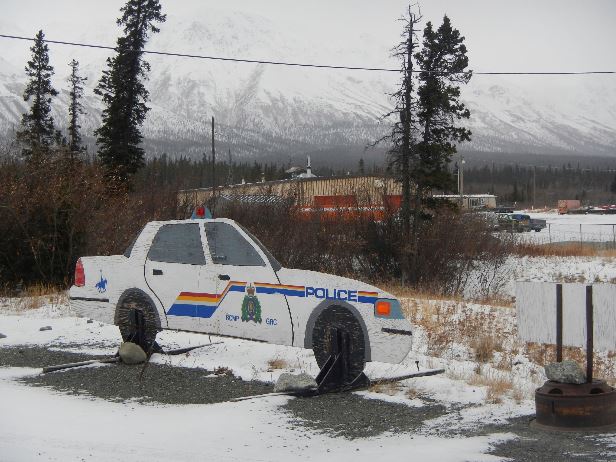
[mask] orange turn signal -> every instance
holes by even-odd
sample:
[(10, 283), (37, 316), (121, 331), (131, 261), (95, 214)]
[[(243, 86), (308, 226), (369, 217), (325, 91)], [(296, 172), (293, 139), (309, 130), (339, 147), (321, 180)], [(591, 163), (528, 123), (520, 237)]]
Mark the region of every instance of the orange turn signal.
[(376, 302), (375, 309), (377, 315), (382, 316), (389, 316), (391, 311), (391, 303), (388, 301), (384, 300), (380, 300)]

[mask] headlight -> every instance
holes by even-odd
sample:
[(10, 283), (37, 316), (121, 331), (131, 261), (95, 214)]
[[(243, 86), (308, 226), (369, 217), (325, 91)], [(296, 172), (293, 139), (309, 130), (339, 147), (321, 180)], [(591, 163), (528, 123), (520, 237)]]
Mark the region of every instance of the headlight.
[(374, 315), (376, 318), (397, 319), (404, 319), (404, 316), (402, 312), (400, 302), (396, 299), (377, 299), (374, 304)]

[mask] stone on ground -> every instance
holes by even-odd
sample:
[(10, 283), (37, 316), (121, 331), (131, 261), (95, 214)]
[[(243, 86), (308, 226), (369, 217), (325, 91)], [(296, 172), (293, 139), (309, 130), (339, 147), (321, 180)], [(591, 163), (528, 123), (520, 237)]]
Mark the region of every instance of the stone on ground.
[(119, 355), (123, 363), (130, 365), (136, 364), (140, 364), (146, 361), (147, 356), (144, 350), (138, 345), (134, 343), (130, 342), (125, 342), (120, 345), (119, 351)]
[(559, 363), (558, 362), (550, 363), (545, 366), (545, 372), (548, 379), (559, 383), (578, 384), (582, 384), (586, 382), (586, 376), (584, 371), (576, 361), (566, 360)]
[(288, 373), (282, 373), (280, 376), (274, 388), (274, 392), (298, 392), (316, 388), (317, 384), (314, 378), (307, 374), (303, 373), (295, 375)]

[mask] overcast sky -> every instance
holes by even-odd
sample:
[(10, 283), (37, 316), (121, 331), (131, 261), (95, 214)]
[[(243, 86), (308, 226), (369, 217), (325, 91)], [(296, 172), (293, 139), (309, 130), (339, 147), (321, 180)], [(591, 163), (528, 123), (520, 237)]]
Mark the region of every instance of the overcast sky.
[[(616, 0), (425, 0), (420, 4), (424, 19), (439, 24), (444, 14), (449, 15), (453, 23), (465, 37), (471, 60), (471, 68), (477, 71), (545, 71), (616, 70)], [(292, 30), (298, 37), (306, 39), (315, 35), (328, 41), (335, 41), (345, 47), (351, 46), (358, 35), (367, 32), (379, 41), (394, 44), (398, 38), (401, 25), (397, 21), (409, 3), (405, 0), (312, 0), (308, 2), (285, 0), (228, 0), (224, 2), (209, 0), (161, 0), (164, 12), (186, 18), (198, 18), (206, 15), (209, 8), (241, 11), (266, 17), (283, 31)], [(2, 0), (3, 15), (0, 19), (0, 33), (25, 33), (32, 36), (40, 28), (45, 29), (48, 38), (71, 41), (79, 39), (74, 30), (65, 27), (67, 22), (75, 23), (80, 34), (89, 28), (112, 27), (124, 0)], [(1, 38), (0, 50), (6, 50), (11, 45)], [(383, 63), (356, 63), (352, 65), (382, 65)], [(276, 59), (276, 56), (263, 56), (264, 59)]]

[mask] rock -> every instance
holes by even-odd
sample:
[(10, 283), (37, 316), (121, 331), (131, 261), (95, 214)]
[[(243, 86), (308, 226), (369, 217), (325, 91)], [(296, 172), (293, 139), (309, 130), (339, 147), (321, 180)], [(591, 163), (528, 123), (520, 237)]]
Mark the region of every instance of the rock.
[(0, 339), (1, 339), (8, 337), (4, 334), (0, 333)]
[(558, 362), (550, 363), (545, 366), (545, 372), (548, 379), (559, 383), (578, 384), (582, 384), (586, 382), (586, 376), (584, 370), (574, 361), (566, 360), (559, 363)]
[(274, 388), (274, 392), (298, 392), (316, 388), (317, 384), (314, 378), (307, 374), (303, 373), (295, 375), (296, 374), (282, 373), (280, 376)]
[(39, 331), (45, 331), (52, 330), (52, 327), (50, 326), (44, 326), (39, 329)]
[(145, 362), (147, 358), (145, 351), (138, 345), (134, 343), (130, 342), (125, 342), (120, 345), (119, 351), (119, 355), (123, 363), (131, 365), (135, 364), (139, 364)]

